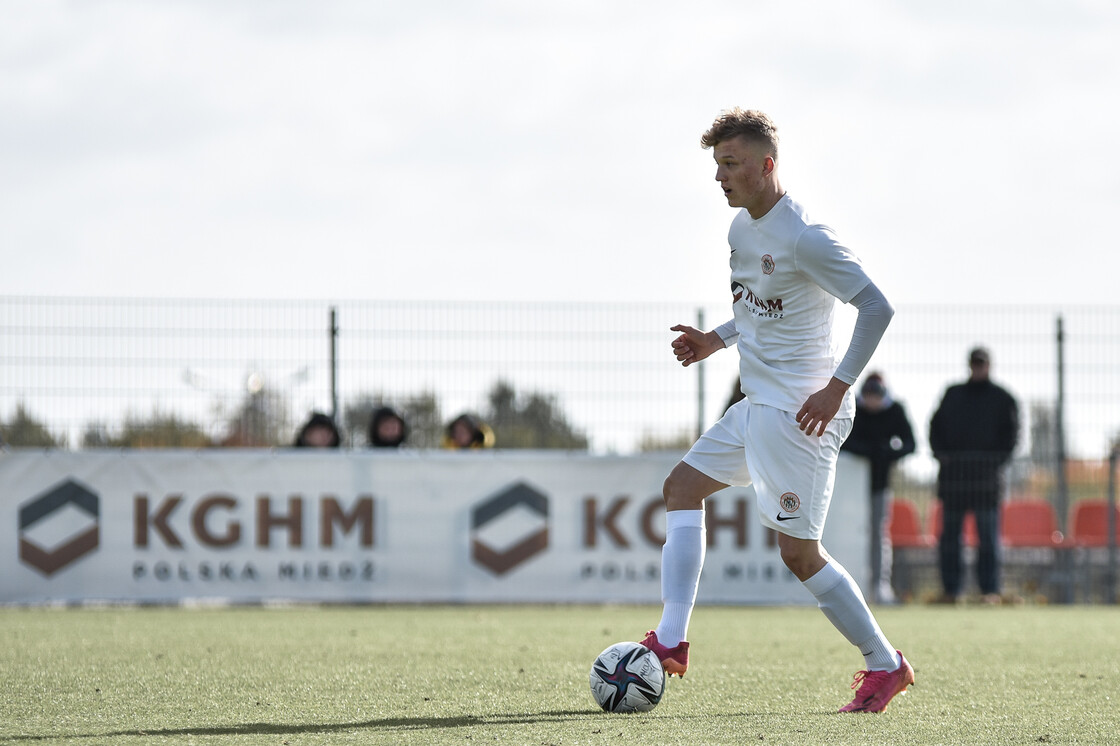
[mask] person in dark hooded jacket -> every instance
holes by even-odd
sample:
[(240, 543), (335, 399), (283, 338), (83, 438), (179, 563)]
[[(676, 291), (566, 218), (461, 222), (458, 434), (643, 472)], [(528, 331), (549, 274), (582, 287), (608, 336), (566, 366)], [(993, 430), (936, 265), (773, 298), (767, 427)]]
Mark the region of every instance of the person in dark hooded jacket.
[(894, 464), (900, 459), (914, 452), (916, 444), (911, 424), (902, 404), (892, 398), (881, 373), (868, 374), (857, 398), (852, 431), (841, 447), (845, 451), (868, 458), (871, 469), (871, 562), (872, 578), (871, 591), (876, 602), (889, 604), (897, 601), (891, 584), (893, 553), (889, 532), (890, 476)]
[(398, 448), (404, 443), (408, 435), (408, 430), (406, 422), (400, 414), (390, 407), (382, 406), (372, 412), (368, 433), (369, 445), (376, 448)]
[(300, 430), (294, 443), (294, 447), (321, 448), (339, 448), (341, 443), (341, 434), (333, 419), (324, 413), (314, 412)]

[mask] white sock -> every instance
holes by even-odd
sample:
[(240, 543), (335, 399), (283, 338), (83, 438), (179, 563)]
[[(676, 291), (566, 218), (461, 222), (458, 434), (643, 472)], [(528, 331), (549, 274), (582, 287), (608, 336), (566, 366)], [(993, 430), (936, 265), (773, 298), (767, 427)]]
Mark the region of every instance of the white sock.
[(658, 641), (670, 649), (685, 639), (692, 610), (694, 606), (706, 549), (706, 534), (703, 510), (679, 510), (666, 512), (666, 539), (662, 553), (662, 599), (664, 603), (663, 614), (656, 631)]
[(820, 571), (802, 583), (815, 597), (821, 610), (832, 623), (864, 656), (868, 670), (895, 670), (902, 664), (894, 648), (884, 636), (857, 585), (845, 569), (834, 560), (830, 560)]

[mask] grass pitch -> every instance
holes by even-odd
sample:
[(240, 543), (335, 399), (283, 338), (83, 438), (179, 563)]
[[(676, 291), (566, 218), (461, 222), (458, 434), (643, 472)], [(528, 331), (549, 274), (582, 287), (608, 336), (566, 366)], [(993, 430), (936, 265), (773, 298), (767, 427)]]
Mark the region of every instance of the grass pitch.
[(1041, 607), (955, 608), (915, 606), (876, 609), (880, 624), (916, 667), (917, 685), (880, 715), (840, 715), (835, 711), (852, 697), (847, 685), (862, 660), (815, 608), (697, 608), (691, 628), (692, 667), (686, 679), (673, 679), (662, 703), (649, 714), (611, 715), (599, 711), (588, 693), (588, 670), (595, 655), (612, 642), (637, 639), (656, 622), (660, 607), (377, 606), (207, 609), (0, 610), (0, 744), (272, 744), (277, 746), (323, 744), (897, 744), (1120, 744), (1120, 610), (1114, 607)]

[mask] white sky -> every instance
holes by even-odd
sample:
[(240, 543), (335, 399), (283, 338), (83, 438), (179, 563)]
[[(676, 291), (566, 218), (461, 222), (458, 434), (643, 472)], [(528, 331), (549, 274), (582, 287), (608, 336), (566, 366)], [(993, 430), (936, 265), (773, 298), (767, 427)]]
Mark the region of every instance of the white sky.
[(761, 108), (775, 117), (783, 138), (783, 186), (857, 250), (894, 303), (1115, 303), (1120, 249), (1112, 224), (1120, 196), (1120, 6), (1111, 0), (893, 2), (661, 0), (450, 0), (63, 2), (51, 0), (0, 0), (0, 294), (236, 298), (706, 302), (727, 296), (726, 231), (732, 215), (713, 180), (714, 167), (697, 139), (719, 111), (733, 105)]

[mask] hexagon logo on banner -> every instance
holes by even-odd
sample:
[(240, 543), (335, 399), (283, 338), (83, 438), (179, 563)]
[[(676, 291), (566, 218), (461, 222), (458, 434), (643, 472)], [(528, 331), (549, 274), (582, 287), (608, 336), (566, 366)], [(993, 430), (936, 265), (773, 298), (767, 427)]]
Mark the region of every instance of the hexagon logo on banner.
[(76, 480), (68, 479), (33, 498), (21, 506), (19, 512), (19, 556), (21, 561), (49, 577), (97, 548), (99, 543), (99, 496)]
[(546, 549), (549, 543), (548, 516), (548, 497), (522, 481), (501, 491), (474, 507), (471, 514), (472, 543), (471, 554), (472, 560), (500, 577)]

